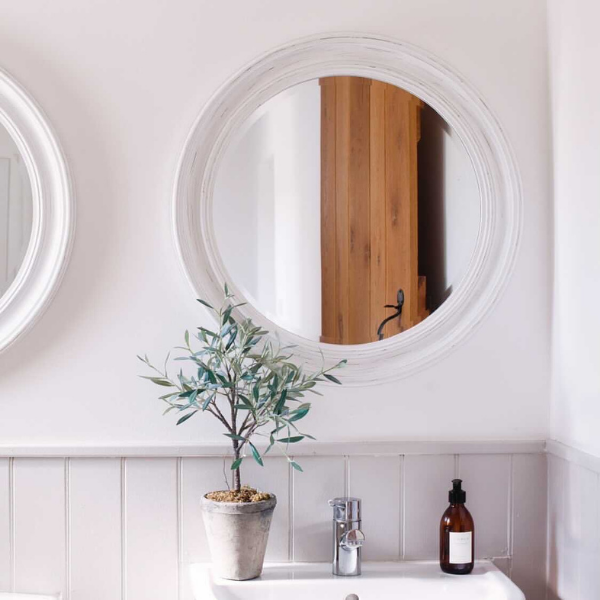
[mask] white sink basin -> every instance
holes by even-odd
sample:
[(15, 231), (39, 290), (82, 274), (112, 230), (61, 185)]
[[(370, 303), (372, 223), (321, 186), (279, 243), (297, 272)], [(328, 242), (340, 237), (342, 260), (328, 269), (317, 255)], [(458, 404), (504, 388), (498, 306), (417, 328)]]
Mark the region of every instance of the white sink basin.
[(336, 577), (331, 574), (331, 565), (323, 563), (274, 564), (266, 565), (261, 577), (252, 581), (235, 582), (214, 577), (206, 564), (191, 565), (192, 584), (196, 600), (399, 600), (525, 600), (523, 593), (500, 571), (492, 563), (485, 561), (477, 562), (472, 574), (465, 576), (455, 576), (444, 574), (436, 562), (364, 563), (361, 577)]

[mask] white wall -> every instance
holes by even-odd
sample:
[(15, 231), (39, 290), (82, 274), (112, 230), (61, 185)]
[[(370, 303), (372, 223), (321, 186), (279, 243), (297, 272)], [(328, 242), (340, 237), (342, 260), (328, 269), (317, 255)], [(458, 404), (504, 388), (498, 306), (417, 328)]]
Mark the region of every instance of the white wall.
[(223, 81), (257, 55), (294, 38), (328, 30), (360, 30), (388, 35), (418, 45), (444, 58), (480, 90), (504, 127), (515, 150), (523, 178), (525, 225), (515, 273), (504, 296), (476, 333), (443, 362), (403, 381), (364, 389), (329, 389), (305, 425), (320, 439), (468, 439), (541, 438), (546, 437), (549, 368), (550, 264), (545, 4), (543, 0), (492, 2), (472, 0), (379, 0), (307, 0), (302, 5), (286, 0), (216, 3), (206, 0), (109, 0), (32, 2), (6, 3), (0, 23), (0, 61), (37, 99), (53, 124), (64, 148), (73, 178), (78, 210), (77, 234), (71, 264), (54, 303), (32, 332), (0, 358), (0, 438), (3, 443), (71, 443), (215, 441), (223, 439), (216, 425), (196, 419), (177, 429), (169, 417), (162, 418), (156, 389), (135, 375), (143, 372), (135, 353), (146, 352), (156, 361), (181, 340), (183, 331), (207, 319), (191, 294), (174, 252), (170, 228), (170, 204), (176, 164), (187, 134), (201, 107)]
[(548, 600), (579, 598), (587, 600), (600, 597), (600, 577), (598, 570), (600, 555), (600, 438), (597, 433), (600, 422), (600, 322), (597, 298), (600, 293), (600, 170), (600, 81), (597, 75), (600, 47), (597, 26), (600, 15), (600, 6), (591, 0), (575, 0), (568, 3), (558, 0), (549, 0), (549, 38), (552, 114), (554, 194), (554, 275), (553, 374), (551, 417), (551, 437), (563, 444), (550, 443), (548, 491), (549, 499), (548, 524)]
[(552, 437), (600, 457), (600, 438), (597, 433), (600, 420), (600, 380), (598, 368), (600, 361), (600, 316), (598, 301), (600, 294), (600, 174), (600, 80), (596, 74), (600, 53), (600, 42), (597, 26), (600, 15), (600, 4), (591, 0), (577, 0), (568, 3), (551, 0), (549, 6), (552, 93), (555, 200), (554, 222), (555, 236), (554, 374), (552, 417)]

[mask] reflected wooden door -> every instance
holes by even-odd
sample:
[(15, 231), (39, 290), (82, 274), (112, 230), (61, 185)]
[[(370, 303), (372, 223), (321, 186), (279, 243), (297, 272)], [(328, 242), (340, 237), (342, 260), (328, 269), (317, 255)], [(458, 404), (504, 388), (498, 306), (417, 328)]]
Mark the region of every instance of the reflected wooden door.
[(392, 313), (384, 305), (395, 305), (399, 288), (404, 291), (405, 301), (401, 320), (395, 319), (386, 325), (383, 337), (389, 337), (413, 326), (425, 317), (425, 280), (418, 275), (418, 185), (417, 146), (420, 135), (420, 113), (422, 101), (400, 88), (375, 80), (346, 76), (321, 78), (321, 199), (322, 329), (322, 341), (339, 344), (355, 344), (376, 341), (379, 324)]

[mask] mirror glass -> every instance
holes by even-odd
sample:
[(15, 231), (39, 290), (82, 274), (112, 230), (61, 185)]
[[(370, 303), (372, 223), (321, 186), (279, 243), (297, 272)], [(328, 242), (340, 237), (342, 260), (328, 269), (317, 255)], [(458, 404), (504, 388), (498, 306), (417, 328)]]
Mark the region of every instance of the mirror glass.
[(334, 344), (361, 344), (391, 337), (418, 324), (441, 306), (466, 272), (477, 240), (480, 216), (480, 201), (476, 175), (460, 138), (437, 112), (415, 96), (386, 82), (351, 76), (333, 76), (305, 82), (281, 92), (254, 111), (234, 135), (221, 160), (215, 180), (212, 215), (219, 252), (230, 279), (259, 311), (279, 326), (310, 340)]
[(32, 192), (30, 180), (25, 163), (15, 142), (7, 130), (0, 123), (0, 297), (6, 292), (16, 277), (25, 256), (31, 235), (33, 213)]

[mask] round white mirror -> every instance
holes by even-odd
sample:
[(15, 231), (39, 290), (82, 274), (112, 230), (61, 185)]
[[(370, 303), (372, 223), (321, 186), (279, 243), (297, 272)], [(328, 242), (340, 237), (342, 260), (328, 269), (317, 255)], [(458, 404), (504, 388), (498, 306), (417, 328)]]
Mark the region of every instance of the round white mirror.
[(519, 238), (521, 210), (520, 182), (511, 151), (497, 120), (465, 80), (435, 58), (414, 47), (371, 36), (331, 35), (311, 38), (278, 49), (245, 68), (215, 95), (193, 127), (181, 160), (175, 192), (174, 219), (176, 238), (186, 273), (197, 296), (218, 304), (225, 281), (245, 305), (240, 311), (279, 336), (283, 343), (295, 344), (301, 359), (310, 364), (349, 359), (344, 383), (364, 384), (404, 376), (442, 357), (471, 332), (495, 303), (512, 269)]
[(52, 299), (64, 271), (72, 240), (74, 221), (71, 188), (67, 170), (61, 150), (47, 121), (32, 99), (6, 72), (0, 70), (0, 351), (4, 350), (30, 328)]

